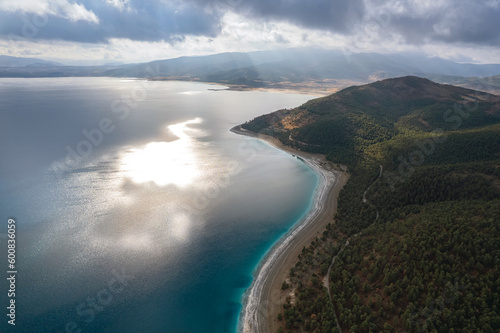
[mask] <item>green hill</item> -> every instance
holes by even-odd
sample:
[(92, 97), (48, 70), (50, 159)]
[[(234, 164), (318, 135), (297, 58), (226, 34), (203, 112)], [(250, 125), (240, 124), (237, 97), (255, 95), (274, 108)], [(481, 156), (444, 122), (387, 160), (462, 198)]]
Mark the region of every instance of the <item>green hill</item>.
[(283, 143), (305, 150), (327, 154), (333, 161), (349, 164), (373, 144), (389, 140), (397, 136), (431, 132), (437, 130), (464, 130), (498, 123), (500, 119), (500, 97), (493, 95), (459, 87), (438, 84), (418, 77), (409, 76), (401, 78), (385, 80), (366, 85), (347, 88), (327, 97), (312, 100), (294, 109), (280, 111), (259, 117), (243, 125), (246, 129), (279, 137)]
[[(297, 296), (294, 305), (287, 301), (283, 309), (283, 327), (286, 332), (336, 332), (338, 322), (343, 332), (499, 332), (500, 321), (500, 97), (459, 87), (438, 84), (418, 77), (403, 77), (345, 89), (335, 94), (310, 101), (295, 109), (279, 111), (259, 117), (243, 125), (246, 129), (275, 136), (286, 144), (302, 150), (325, 153), (332, 162), (346, 164), (352, 176), (340, 194), (337, 215), (324, 233), (303, 251), (290, 275), (290, 286)], [(330, 292), (319, 282), (326, 276), (330, 283)], [(334, 255), (336, 259), (328, 277), (327, 272)]]

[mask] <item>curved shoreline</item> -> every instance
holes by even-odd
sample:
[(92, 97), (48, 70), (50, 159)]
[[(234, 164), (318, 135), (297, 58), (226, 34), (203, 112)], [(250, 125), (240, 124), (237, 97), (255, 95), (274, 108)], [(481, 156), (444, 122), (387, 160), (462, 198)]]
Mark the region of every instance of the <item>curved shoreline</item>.
[(281, 284), (288, 276), (290, 268), (294, 266), (303, 247), (309, 245), (316, 236), (320, 236), (328, 223), (332, 221), (336, 210), (336, 202), (339, 191), (345, 184), (348, 178), (348, 174), (331, 168), (323, 155), (301, 152), (285, 146), (278, 139), (265, 135), (257, 134), (244, 130), (239, 125), (230, 130), (234, 133), (259, 138), (277, 148), (298, 156), (319, 176), (319, 182), (315, 191), (312, 207), (305, 217), (288, 232), (277, 241), (262, 260), (257, 269), (252, 284), (245, 294), (238, 324), (238, 332), (245, 333), (275, 333), (278, 326), (277, 315), (282, 309), (282, 305), (286, 296), (281, 289)]

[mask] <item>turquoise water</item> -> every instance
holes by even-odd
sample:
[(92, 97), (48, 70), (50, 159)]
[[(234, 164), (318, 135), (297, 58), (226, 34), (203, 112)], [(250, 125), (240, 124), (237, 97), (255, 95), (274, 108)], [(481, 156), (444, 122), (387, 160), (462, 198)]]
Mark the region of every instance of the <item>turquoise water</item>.
[[(173, 332), (235, 332), (245, 290), (250, 286), (255, 268), (272, 244), (307, 212), (318, 177), (302, 162), (260, 141), (230, 133), (230, 128), (254, 117), (282, 108), (295, 107), (312, 96), (258, 92), (208, 91), (219, 87), (196, 83), (170, 82), (152, 82), (103, 78), (62, 78), (58, 79), (0, 79), (0, 222), (0, 232), (6, 233), (7, 218), (15, 218), (18, 228), (18, 276), (16, 332)], [(1, 256), (6, 257), (6, 243), (3, 236), (0, 240)], [(0, 299), (5, 307), (8, 299), (3, 292)], [(6, 285), (4, 279), (0, 284), (2, 291)], [(0, 323), (3, 332), (6, 320)]]

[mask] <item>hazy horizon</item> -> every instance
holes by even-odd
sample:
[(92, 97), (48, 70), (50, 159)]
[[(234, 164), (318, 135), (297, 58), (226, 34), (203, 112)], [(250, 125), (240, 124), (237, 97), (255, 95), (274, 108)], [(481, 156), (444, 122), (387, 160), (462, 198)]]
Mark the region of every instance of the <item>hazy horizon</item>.
[[(194, 55), (187, 54), (170, 57), (165, 57), (141, 61), (128, 60), (116, 61), (112, 61), (104, 59), (89, 60), (77, 59), (69, 59), (53, 57), (20, 56), (13, 58), (32, 59), (37, 59), (45, 61), (57, 63), (63, 66), (116, 66), (146, 63), (155, 61), (170, 60), (188, 57), (205, 57), (222, 54), (235, 54), (239, 53), (246, 54), (251, 54), (269, 52), (274, 52), (286, 54), (287, 52), (297, 50), (305, 50), (308, 48), (302, 47), (297, 48), (293, 48), (266, 50), (253, 50), (248, 52), (228, 51), (213, 53), (198, 54)], [(431, 55), (416, 51), (394, 52), (348, 52), (339, 48), (316, 48), (309, 51), (329, 51), (343, 53), (344, 51), (347, 57), (350, 54), (369, 54), (394, 55), (400, 55), (414, 57), (421, 57), (425, 59), (441, 59), (451, 61), (458, 64), (491, 65), (496, 64), (500, 64), (500, 59), (497, 61), (485, 62), (469, 60), (458, 61), (451, 59), (442, 58), (438, 55)], [(0, 56), (3, 56), (14, 57), (6, 54), (0, 54)]]
[(308, 48), (320, 47), (362, 53), (368, 52), (387, 53), (416, 52), (458, 62), (477, 63), (496, 63), (500, 57), (499, 23), (500, 5), (499, 1), (475, 2), (456, 0), (442, 0), (433, 2), (348, 0), (324, 1), (267, 1), (247, 2), (242, 0), (182, 1), (169, 1), (108, 0), (99, 2), (84, 0), (74, 2), (66, 0), (27, 0), (20, 2), (0, 0), (0, 17), (4, 23), (0, 27), (0, 46), (6, 56), (32, 57), (73, 64), (77, 62), (91, 65), (116, 62), (133, 63), (186, 56), (205, 55), (227, 52), (242, 52), (276, 50), (301, 47)]

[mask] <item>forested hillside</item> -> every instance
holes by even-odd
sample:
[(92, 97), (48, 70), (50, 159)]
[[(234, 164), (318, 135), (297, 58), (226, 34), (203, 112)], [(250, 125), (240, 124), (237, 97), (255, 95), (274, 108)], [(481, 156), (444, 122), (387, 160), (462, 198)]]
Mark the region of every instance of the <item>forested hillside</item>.
[(283, 323), (282, 332), (496, 332), (500, 329), (500, 97), (462, 88), (439, 84), (416, 77), (404, 77), (346, 89), (327, 97), (310, 101), (295, 109), (283, 110), (257, 118), (242, 126), (248, 129), (276, 136), (284, 143), (302, 150), (325, 153), (331, 162), (346, 164), (351, 174), (350, 180), (339, 196), (338, 213), (323, 235), (303, 250), (295, 267), (290, 273), (290, 283), (284, 286), (284, 293), (292, 291), (297, 296), (293, 300), (289, 298), (280, 317)]

